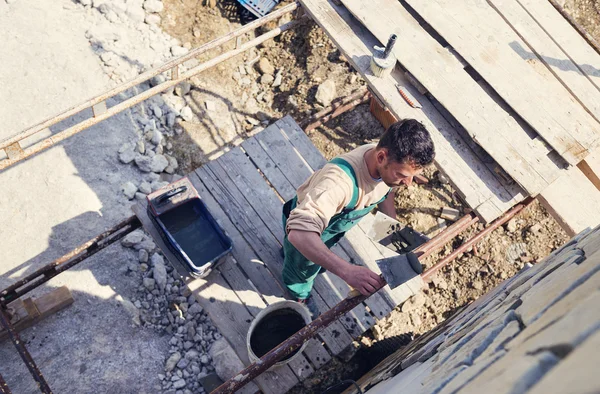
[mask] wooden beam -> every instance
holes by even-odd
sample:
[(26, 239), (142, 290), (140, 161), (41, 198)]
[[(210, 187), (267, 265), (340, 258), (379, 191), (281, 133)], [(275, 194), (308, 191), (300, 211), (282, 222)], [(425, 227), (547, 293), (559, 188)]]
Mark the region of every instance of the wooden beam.
[[(492, 221), (525, 197), (524, 191), (516, 185), (504, 186), (469, 147), (463, 139), (426, 97), (416, 89), (403, 72), (396, 70), (390, 78), (375, 78), (370, 71), (370, 61), (371, 51), (374, 45), (381, 45), (349, 12), (345, 7), (337, 7), (328, 1), (310, 0), (300, 0), (305, 9), (323, 29), (353, 66), (369, 84), (373, 92), (398, 119), (413, 118), (422, 122), (431, 133), (436, 149), (436, 166), (448, 176), (455, 188), (468, 204), (485, 222)], [(396, 83), (408, 90), (422, 105), (423, 109), (415, 109), (407, 105), (397, 91)], [(307, 153), (296, 147), (306, 159)]]
[(588, 157), (578, 164), (578, 167), (580, 170), (597, 189), (600, 190), (600, 148), (591, 153)]
[(571, 167), (561, 178), (539, 194), (538, 199), (561, 226), (566, 231), (569, 236), (573, 236), (585, 229), (589, 227), (593, 228), (600, 224), (600, 192), (577, 167)]
[[(589, 154), (588, 150), (595, 147), (600, 136), (595, 131), (598, 124), (547, 69), (542, 63), (539, 68), (531, 64), (532, 60), (525, 58), (516, 47), (527, 48), (526, 44), (487, 2), (435, 0), (426, 2), (415, 0), (406, 1), (486, 80), (507, 103), (551, 146), (570, 164), (575, 165)], [(377, 0), (379, 5), (385, 1), (388, 5), (393, 0)], [(497, 160), (511, 176), (511, 171)], [(375, 9), (378, 5), (370, 3), (369, 6)], [(397, 8), (403, 8), (396, 1)], [(469, 93), (466, 98), (473, 100)], [(541, 62), (535, 55), (535, 61)]]
[[(37, 323), (49, 316), (63, 309), (72, 304), (74, 300), (69, 290), (66, 286), (62, 286), (51, 291), (36, 298), (18, 299), (12, 302), (8, 306), (13, 317), (11, 321), (18, 332)], [(0, 342), (8, 337), (8, 333), (4, 330), (0, 330)]]

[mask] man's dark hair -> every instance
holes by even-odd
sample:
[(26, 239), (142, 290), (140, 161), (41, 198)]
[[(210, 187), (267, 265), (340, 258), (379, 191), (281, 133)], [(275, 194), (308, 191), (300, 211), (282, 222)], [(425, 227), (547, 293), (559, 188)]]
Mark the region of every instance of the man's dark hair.
[(435, 150), (433, 142), (429, 133), (426, 129), (423, 124), (413, 119), (405, 119), (391, 125), (385, 132), (378, 143), (377, 148), (386, 148), (390, 160), (400, 163), (409, 163), (419, 168), (426, 166), (433, 162), (435, 155)]

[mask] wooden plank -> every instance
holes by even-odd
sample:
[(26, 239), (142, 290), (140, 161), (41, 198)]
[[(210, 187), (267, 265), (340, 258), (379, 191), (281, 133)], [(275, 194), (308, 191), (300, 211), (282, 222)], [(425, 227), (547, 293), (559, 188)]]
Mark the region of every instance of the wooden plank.
[(255, 137), (251, 137), (242, 144), (242, 147), (254, 163), (262, 172), (285, 202), (291, 199), (296, 195), (296, 190), (285, 177), (278, 166), (268, 155)]
[(327, 162), (323, 156), (316, 148), (304, 132), (297, 124), (290, 115), (287, 115), (278, 122), (281, 131), (288, 137), (290, 142), (300, 153), (303, 158), (313, 170), (321, 169)]
[[(249, 361), (246, 338), (253, 317), (249, 312), (218, 270), (214, 270), (207, 279), (191, 279), (185, 282), (192, 293), (217, 327), (230, 344), (244, 365), (249, 365)], [(260, 388), (262, 392), (276, 394), (287, 391), (299, 381), (289, 367), (285, 366), (277, 370), (276, 374), (272, 372), (260, 375), (254, 381)]]
[[(279, 281), (282, 273), (282, 259), (279, 253), (281, 244), (270, 231), (264, 221), (265, 217), (261, 218), (236, 186), (234, 179), (239, 180), (238, 174), (231, 170), (225, 171), (218, 162), (211, 162), (197, 170), (198, 175), (208, 189), (219, 202), (228, 216), (238, 227), (246, 239), (254, 248), (259, 257)], [(332, 353), (337, 354), (343, 350), (351, 343), (352, 339), (338, 321), (321, 332), (320, 336)], [(314, 293), (315, 300), (319, 298), (318, 291)], [(222, 182), (227, 183), (230, 187), (225, 187)], [(267, 220), (273, 220), (269, 214)], [(263, 181), (257, 185), (267, 184)], [(231, 173), (234, 178), (229, 178)], [(283, 224), (279, 223), (280, 229)]]
[(577, 165), (580, 170), (597, 189), (600, 190), (600, 148), (593, 152), (584, 160)]
[(459, 61), (446, 50), (418, 24), (416, 20), (395, 0), (376, 0), (367, 3), (355, 0), (345, 0), (344, 4), (379, 40), (385, 42), (392, 33), (397, 34), (398, 38), (394, 52), (399, 61), (453, 115), (476, 142), (518, 183), (530, 194), (536, 194), (558, 177), (558, 168), (547, 156), (546, 150), (536, 145), (514, 119), (499, 107), (493, 99), (481, 89), (462, 67)]
[[(453, 185), (470, 207), (486, 222), (492, 221), (525, 197), (525, 193), (517, 186), (503, 186), (494, 175), (477, 157), (457, 132), (435, 108), (431, 102), (411, 83), (404, 73), (396, 70), (388, 78), (375, 78), (370, 71), (370, 59), (372, 46), (380, 44), (370, 33), (352, 17), (346, 8), (334, 6), (330, 2), (315, 0), (300, 0), (304, 7), (329, 36), (353, 66), (369, 84), (374, 93), (398, 119), (413, 118), (422, 122), (430, 132), (436, 146), (436, 165), (451, 181)], [(412, 108), (404, 103), (396, 88), (396, 83), (411, 93), (423, 106), (422, 110)], [(299, 149), (302, 155), (306, 157), (307, 153)]]
[(586, 177), (577, 167), (571, 167), (561, 178), (545, 190), (541, 192), (538, 198), (543, 205), (553, 216), (570, 237), (589, 227), (593, 228), (600, 224), (600, 192)]
[(517, 0), (536, 21), (552, 38), (561, 48), (568, 55), (569, 59), (576, 63), (579, 67), (596, 87), (600, 90), (600, 56), (555, 8), (547, 0)]
[(282, 133), (278, 127), (267, 129), (255, 137), (263, 148), (269, 155), (269, 156), (277, 165), (295, 189), (297, 189), (311, 176), (312, 171), (303, 158), (289, 141), (284, 133)]
[[(522, 48), (517, 42), (511, 43), (513, 49), (518, 55), (531, 64), (541, 60), (553, 75), (561, 81), (566, 88), (591, 115), (598, 121), (600, 117), (600, 92), (584, 72), (579, 65), (575, 64), (557, 44), (518, 1), (490, 0), (489, 2), (494, 8), (517, 33), (527, 46)], [(600, 61), (596, 64), (600, 67)]]
[[(516, 45), (526, 49), (526, 45), (520, 38), (487, 3), (473, 0), (465, 1), (438, 0), (427, 2), (415, 0), (406, 1), (497, 91), (500, 96), (556, 150), (569, 163), (575, 165), (588, 154), (588, 150), (596, 146), (599, 137), (594, 130), (599, 125), (573, 98), (557, 79), (544, 67), (534, 68), (513, 49)], [(370, 4), (375, 10), (376, 4)]]
[[(13, 316), (11, 320), (16, 331), (19, 332), (36, 324), (46, 318), (72, 304), (74, 300), (69, 289), (64, 285), (40, 296), (36, 298), (18, 299), (10, 303), (8, 306)], [(8, 337), (8, 333), (4, 330), (0, 330), (0, 342)]]

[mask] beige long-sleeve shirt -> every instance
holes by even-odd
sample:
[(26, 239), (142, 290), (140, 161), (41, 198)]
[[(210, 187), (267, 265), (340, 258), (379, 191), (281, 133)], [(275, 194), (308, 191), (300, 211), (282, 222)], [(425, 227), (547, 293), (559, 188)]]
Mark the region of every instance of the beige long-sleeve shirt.
[[(351, 202), (353, 191), (353, 181), (338, 165), (328, 163), (321, 169), (317, 171), (297, 190), (298, 202), (296, 208), (291, 211), (285, 231), (296, 230), (316, 232), (321, 234), (328, 225), (331, 218), (342, 211)], [(364, 157), (367, 152), (375, 148), (376, 144), (367, 144), (340, 156), (352, 166), (358, 180), (359, 194), (356, 209), (360, 209), (373, 204), (382, 199), (389, 190), (388, 186), (379, 179), (373, 179), (370, 174)]]

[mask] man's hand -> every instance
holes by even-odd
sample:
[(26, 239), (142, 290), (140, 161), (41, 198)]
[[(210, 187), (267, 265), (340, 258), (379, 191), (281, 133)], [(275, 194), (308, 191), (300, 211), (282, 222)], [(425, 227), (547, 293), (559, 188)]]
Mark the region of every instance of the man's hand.
[(376, 273), (365, 267), (353, 265), (348, 262), (348, 268), (344, 270), (342, 278), (346, 283), (366, 296), (370, 295), (375, 292), (375, 290), (385, 284), (384, 280), (378, 275)]

